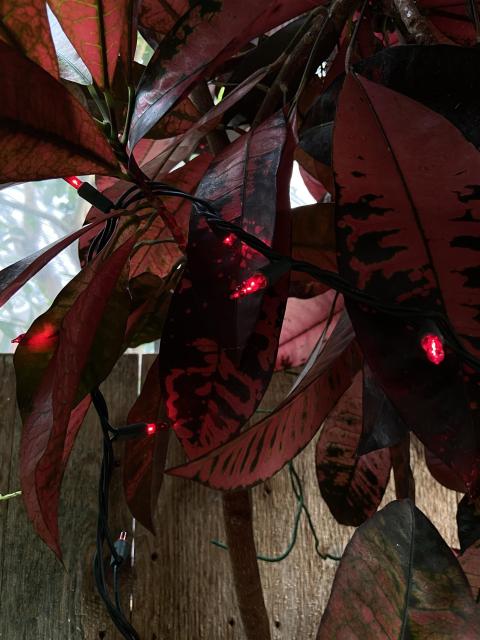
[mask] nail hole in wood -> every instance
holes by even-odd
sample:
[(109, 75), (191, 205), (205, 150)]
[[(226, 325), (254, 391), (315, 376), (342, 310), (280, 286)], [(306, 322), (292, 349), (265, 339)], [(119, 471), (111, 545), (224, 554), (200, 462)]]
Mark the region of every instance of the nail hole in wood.
[(233, 627), (235, 624), (235, 620), (232, 618), (231, 617), (228, 621), (228, 624)]
[(155, 552), (154, 551), (151, 555), (151, 559), (152, 561), (156, 561), (158, 558), (158, 554)]

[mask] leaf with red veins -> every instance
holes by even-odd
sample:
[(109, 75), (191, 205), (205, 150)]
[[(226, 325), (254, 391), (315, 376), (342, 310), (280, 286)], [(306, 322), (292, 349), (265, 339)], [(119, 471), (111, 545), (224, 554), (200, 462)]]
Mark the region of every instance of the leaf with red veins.
[(167, 112), (180, 98), (184, 97), (200, 78), (207, 77), (226, 60), (252, 39), (319, 5), (315, 0), (271, 0), (261, 3), (256, 0), (245, 0), (241, 3), (236, 0), (210, 1), (196, 4), (189, 13), (187, 19), (181, 22), (176, 30), (172, 30), (163, 40), (155, 52), (139, 85), (128, 145), (133, 148), (138, 142)]
[[(97, 263), (98, 270), (91, 269), (91, 282), (75, 301), (63, 319), (57, 347), (33, 398), (31, 411), (24, 417), (20, 451), (20, 474), (23, 498), (28, 515), (40, 537), (61, 557), (58, 527), (58, 507), (61, 482), (77, 426), (73, 425), (67, 440), (67, 432), (81, 377), (88, 360), (90, 350), (110, 296), (125, 265), (135, 240), (135, 234), (105, 261)], [(85, 406), (84, 401), (74, 418), (80, 418)]]
[[(326, 327), (327, 322), (335, 296), (333, 289), (322, 294), (308, 299), (288, 298), (284, 320), (281, 331), (276, 363), (276, 369), (295, 367), (305, 364)], [(332, 319), (326, 337), (331, 334), (344, 308), (343, 300), (341, 296), (337, 301)]]
[(88, 113), (63, 86), (38, 66), (4, 43), (0, 41), (0, 84), (3, 93), (0, 102), (0, 135), (2, 139), (0, 163), (0, 182), (19, 182), (93, 173), (114, 174), (118, 171), (116, 158), (110, 146)]
[(17, 49), (27, 57), (41, 67), (55, 78), (59, 79), (59, 73), (56, 54), (52, 38), (44, 0), (0, 0), (0, 38)]
[(112, 84), (115, 70), (123, 43), (122, 39), (127, 35), (125, 27), (129, 6), (129, 0), (49, 0), (49, 5), (59, 21), (65, 33), (90, 71), (95, 81), (101, 89), (107, 88)]
[(123, 463), (123, 481), (126, 501), (133, 516), (144, 526), (154, 533), (153, 512), (161, 488), (170, 434), (170, 429), (163, 428), (161, 415), (162, 397), (160, 385), (158, 355), (148, 372), (140, 394), (130, 411), (127, 420), (129, 424), (138, 422), (155, 423), (158, 428), (153, 436), (135, 439), (125, 447)]
[(471, 640), (477, 639), (480, 622), (479, 610), (471, 594), (467, 580), (456, 558), (433, 525), (410, 500), (393, 501), (358, 528), (347, 546), (336, 574), (329, 601), (318, 631), (317, 640), (384, 640), (388, 638), (414, 638), (418, 640), (437, 638)]
[(298, 454), (310, 441), (321, 426), (322, 422), (351, 383), (354, 376), (361, 366), (360, 352), (354, 341), (353, 330), (346, 314), (338, 323), (334, 331), (318, 354), (307, 363), (297, 385), (293, 387), (289, 394), (269, 416), (234, 437), (226, 443), (203, 456), (184, 465), (168, 470), (169, 474), (198, 481), (212, 488), (222, 490), (233, 490), (252, 486), (271, 477)]

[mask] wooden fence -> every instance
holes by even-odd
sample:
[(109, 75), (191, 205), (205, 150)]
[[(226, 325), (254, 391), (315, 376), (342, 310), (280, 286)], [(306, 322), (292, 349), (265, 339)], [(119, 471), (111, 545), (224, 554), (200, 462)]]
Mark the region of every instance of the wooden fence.
[[(124, 506), (117, 478), (113, 486), (112, 525), (119, 532), (123, 527), (134, 534), (134, 565), (127, 569), (123, 601), (130, 604), (132, 621), (143, 640), (244, 640), (232, 583), (228, 553), (210, 544), (212, 539), (224, 540), (220, 495), (197, 484), (168, 477), (163, 486), (156, 515), (157, 536), (153, 537), (137, 523), (132, 532), (132, 520)], [(96, 521), (96, 493), (100, 462), (101, 436), (95, 415), (90, 413), (81, 431), (64, 479), (61, 502), (60, 521), (64, 567), (33, 533), (19, 498), (0, 502), (0, 639), (5, 640), (113, 640), (119, 638), (95, 592), (91, 570)], [(320, 559), (315, 553), (314, 542), (306, 524), (302, 522), (297, 545), (289, 557), (281, 563), (261, 563), (261, 576), (271, 623), (273, 640), (314, 640), (336, 569), (335, 561)], [(273, 555), (283, 551), (291, 537), (295, 507), (288, 474), (284, 470), (267, 483), (253, 489), (257, 548), (259, 553)], [(19, 490), (18, 470), (19, 420), (15, 405), (15, 382), (11, 355), (0, 356), (0, 374), (3, 392), (0, 397), (0, 494)], [(425, 469), (418, 443), (412, 450), (418, 505), (431, 518), (449, 544), (457, 545), (455, 525), (456, 495), (433, 482)], [(339, 555), (353, 531), (336, 524), (319, 495), (314, 468), (314, 446), (310, 445), (297, 459), (296, 468), (303, 480), (307, 503), (314, 519), (323, 550)], [(126, 415), (137, 394), (140, 365), (144, 376), (153, 356), (125, 355), (102, 387), (111, 410), (112, 424), (124, 424)], [(288, 389), (291, 379), (284, 373), (275, 376), (263, 407), (273, 406)], [(168, 454), (168, 467), (183, 461), (181, 449), (174, 442)], [(394, 498), (390, 485), (384, 502)]]

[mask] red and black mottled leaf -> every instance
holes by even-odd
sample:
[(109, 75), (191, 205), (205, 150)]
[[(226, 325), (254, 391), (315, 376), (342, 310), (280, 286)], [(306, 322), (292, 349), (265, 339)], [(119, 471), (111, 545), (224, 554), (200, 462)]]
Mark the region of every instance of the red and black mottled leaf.
[[(89, 282), (64, 315), (58, 336), (46, 336), (47, 340), (54, 338), (57, 343), (55, 350), (36, 389), (28, 412), (24, 412), (20, 454), (20, 473), (23, 497), (28, 515), (40, 537), (61, 557), (57, 517), (60, 485), (67, 462), (65, 451), (69, 452), (77, 427), (72, 428), (67, 441), (67, 430), (79, 391), (79, 387), (99, 325), (105, 312), (111, 295), (123, 270), (135, 240), (134, 235), (103, 262), (96, 262), (97, 269), (91, 269)], [(38, 348), (29, 342), (30, 349)]]
[(129, 142), (131, 149), (155, 125), (180, 98), (184, 96), (197, 80), (210, 74), (222, 63), (252, 39), (304, 12), (316, 7), (318, 3), (313, 0), (271, 0), (261, 3), (255, 0), (246, 0), (240, 5), (237, 0), (210, 1), (195, 5), (183, 21), (165, 37), (157, 49), (149, 64), (138, 89)]
[(123, 214), (123, 211), (116, 211), (92, 222), (78, 230), (56, 241), (44, 248), (8, 266), (0, 272), (0, 307), (4, 305), (9, 299), (13, 295), (31, 278), (55, 257), (59, 253), (77, 239), (108, 219), (114, 218)]
[(135, 439), (125, 447), (123, 465), (123, 480), (126, 501), (133, 516), (143, 525), (154, 533), (154, 528), (152, 516), (162, 482), (170, 434), (170, 429), (161, 428), (160, 422), (162, 402), (159, 374), (158, 356), (149, 369), (140, 394), (130, 411), (127, 419), (128, 423), (144, 422), (157, 424), (157, 430), (153, 436)]
[(126, 21), (129, 14), (129, 0), (49, 0), (49, 5), (57, 17), (65, 33), (90, 71), (95, 81), (100, 88), (108, 88), (112, 83), (122, 44), (122, 38), (126, 36)]
[(193, 479), (218, 490), (232, 490), (251, 486), (272, 476), (299, 453), (308, 444), (343, 393), (350, 386), (354, 376), (361, 366), (361, 358), (348, 317), (344, 315), (320, 352), (306, 365), (298, 383), (272, 414), (241, 433), (225, 444), (206, 455), (185, 465), (167, 471), (172, 475)]
[(59, 74), (56, 53), (52, 39), (47, 15), (46, 4), (44, 0), (0, 0), (0, 40), (3, 40), (20, 51), (58, 80)]
[(360, 456), (357, 453), (362, 427), (362, 374), (358, 373), (352, 384), (326, 419), (316, 446), (316, 472), (321, 494), (338, 523), (356, 527), (373, 515), (380, 504), (390, 477), (391, 461), (389, 449), (383, 449)]
[[(288, 299), (280, 337), (276, 363), (276, 370), (300, 366), (306, 363), (313, 349), (327, 327), (328, 321), (336, 295), (332, 289), (320, 295), (306, 299), (292, 298)], [(333, 330), (344, 308), (343, 299), (339, 298), (336, 302), (332, 318), (326, 336), (327, 338)]]
[(330, 598), (319, 629), (317, 640), (383, 640), (387, 637), (423, 640), (439, 637), (472, 640), (477, 637), (480, 620), (478, 608), (471, 595), (467, 580), (456, 558), (433, 525), (409, 500), (392, 502), (357, 529), (346, 549), (335, 577)]
[(363, 364), (363, 416), (362, 433), (358, 447), (358, 454), (365, 454), (376, 450), (394, 446), (400, 443), (406, 435), (408, 430), (405, 424), (379, 384), (367, 363)]
[[(353, 284), (375, 298), (391, 304), (412, 306), (426, 313), (437, 312), (446, 314), (465, 348), (474, 354), (480, 354), (480, 271), (478, 265), (479, 227), (479, 193), (480, 154), (449, 121), (417, 102), (358, 76), (349, 75), (346, 80), (339, 100), (334, 139), (334, 166), (337, 183), (337, 247), (340, 273)], [(427, 327), (415, 316), (406, 321), (396, 316), (387, 316), (348, 301), (347, 307), (364, 354), (376, 378), (402, 418), (431, 451), (450, 466), (473, 492), (480, 490), (477, 460), (480, 453), (479, 408), (479, 378), (446, 346), (446, 359), (439, 367), (429, 363), (420, 345), (420, 337)]]
[[(2, 98), (0, 102), (0, 135), (2, 139), (0, 159), (0, 182), (36, 180), (80, 174), (101, 173), (116, 173), (118, 169), (115, 157), (107, 141), (100, 132), (91, 117), (66, 89), (45, 71), (4, 43), (0, 41), (0, 85), (2, 89)], [(34, 87), (40, 88), (35, 92)]]
[[(227, 245), (209, 229), (204, 220), (192, 217), (187, 253), (188, 264), (173, 297), (160, 348), (161, 381), (169, 418), (189, 457), (196, 457), (217, 446), (229, 438), (250, 418), (261, 399), (272, 374), (288, 290), (288, 278), (283, 278), (264, 292), (236, 301), (230, 299), (230, 294), (236, 285), (266, 262), (264, 258), (241, 243)], [(256, 129), (237, 140), (215, 158), (199, 186), (197, 195), (213, 204), (224, 219), (233, 220), (245, 229), (252, 231), (279, 250), (289, 254), (290, 223), (288, 189), (292, 160), (291, 144), (284, 147), (287, 128), (282, 114), (272, 117)]]
[(142, 33), (148, 41), (154, 41), (158, 43), (169, 33), (179, 19), (187, 13), (190, 8), (196, 4), (200, 4), (200, 0), (163, 0), (160, 2), (157, 0), (142, 0), (139, 18), (139, 26)]
[(427, 468), (435, 480), (447, 488), (454, 491), (462, 493), (466, 493), (467, 489), (464, 482), (458, 476), (455, 472), (425, 447), (424, 449), (425, 461)]

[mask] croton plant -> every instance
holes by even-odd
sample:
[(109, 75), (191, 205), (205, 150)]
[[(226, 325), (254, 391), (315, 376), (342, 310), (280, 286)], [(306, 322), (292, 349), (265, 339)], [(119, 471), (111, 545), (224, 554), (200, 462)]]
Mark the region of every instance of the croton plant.
[[(127, 348), (160, 339), (160, 350), (127, 421), (162, 425), (151, 438), (138, 438), (126, 449), (123, 465), (125, 496), (133, 516), (149, 528), (164, 469), (167, 428), (176, 434), (188, 461), (166, 472), (223, 491), (227, 505), (282, 469), (318, 434), (316, 464), (321, 495), (340, 524), (359, 526), (341, 560), (318, 639), (479, 638), (480, 509), (480, 295), (480, 19), (475, 0), (205, 0), (0, 0), (0, 70), (1, 184), (50, 179), (95, 176), (96, 188), (114, 207), (90, 209), (83, 227), (0, 271), (0, 299), (2, 304), (65, 247), (78, 240), (81, 270), (19, 340), (15, 355), (18, 403), (23, 423), (20, 464), (23, 499), (29, 517), (41, 538), (60, 556), (57, 514), (62, 476), (94, 392)], [(408, 455), (410, 431), (423, 443), (430, 472), (439, 483), (464, 494), (458, 512), (460, 550), (452, 551), (416, 506)], [(289, 270), (238, 297), (232, 291), (268, 265), (268, 259), (234, 234), (216, 234), (185, 197), (161, 196), (153, 186), (160, 183), (208, 202), (221, 220), (232, 222), (282, 255), (287, 263), (308, 262), (312, 269)], [(276, 369), (294, 369), (299, 375), (287, 397), (263, 419), (251, 421)], [(316, 204), (291, 209), (288, 190), (295, 160)], [(376, 514), (393, 467), (398, 499)], [(268, 637), (268, 626), (252, 625), (246, 606), (241, 610), (250, 640)], [(134, 60), (139, 33), (154, 51), (146, 66)], [(257, 617), (264, 603), (251, 605)]]

